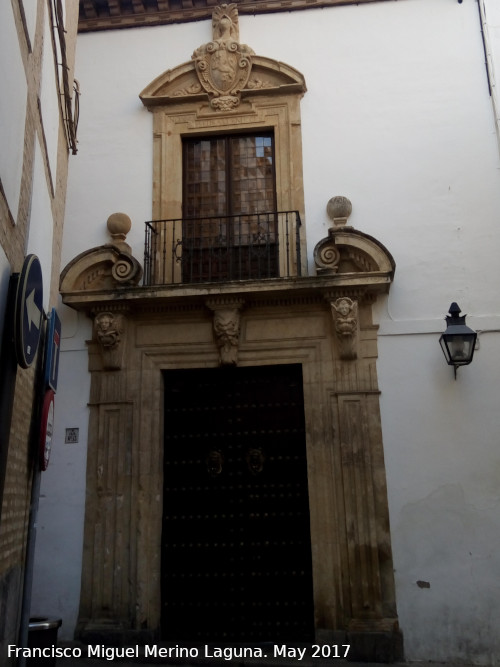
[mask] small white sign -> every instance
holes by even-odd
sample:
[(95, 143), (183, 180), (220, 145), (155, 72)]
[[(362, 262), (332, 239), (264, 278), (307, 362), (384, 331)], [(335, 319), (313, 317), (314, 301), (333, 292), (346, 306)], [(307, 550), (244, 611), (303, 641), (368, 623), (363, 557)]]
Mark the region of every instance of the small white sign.
[(79, 428), (66, 428), (65, 431), (65, 443), (78, 443), (79, 439)]

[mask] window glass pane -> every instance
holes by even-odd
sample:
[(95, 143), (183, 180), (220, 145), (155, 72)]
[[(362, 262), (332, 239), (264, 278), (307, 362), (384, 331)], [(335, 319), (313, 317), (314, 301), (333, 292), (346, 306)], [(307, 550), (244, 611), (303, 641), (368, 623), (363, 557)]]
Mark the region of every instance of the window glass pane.
[(277, 256), (276, 199), (273, 142), (272, 133), (257, 135), (230, 135), (222, 137), (188, 139), (184, 141), (183, 198), (183, 214), (182, 263), (183, 279), (187, 282), (241, 278), (275, 276), (278, 269)]

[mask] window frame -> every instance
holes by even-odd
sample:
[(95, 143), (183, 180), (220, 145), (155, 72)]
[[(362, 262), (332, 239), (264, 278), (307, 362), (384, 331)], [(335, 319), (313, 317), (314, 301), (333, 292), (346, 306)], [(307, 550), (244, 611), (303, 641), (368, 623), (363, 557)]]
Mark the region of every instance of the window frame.
[[(268, 91), (264, 89), (245, 99), (237, 109), (226, 112), (214, 112), (208, 103), (195, 96), (181, 98), (175, 101), (170, 97), (164, 102), (147, 103), (153, 115), (153, 206), (152, 215), (154, 220), (166, 220), (181, 219), (183, 214), (183, 138), (188, 137), (215, 136), (225, 134), (247, 134), (263, 132), (273, 132), (274, 140), (276, 190), (276, 210), (281, 211), (297, 211), (304, 222), (304, 207), (300, 102), (303, 92), (295, 86), (279, 95), (275, 89)], [(301, 267), (297, 267), (295, 261), (297, 255), (294, 238), (290, 249), (294, 264), (291, 268), (291, 275), (307, 275), (307, 259), (304, 223), (299, 229)], [(182, 282), (181, 266), (167, 266), (165, 275), (172, 275), (174, 284)], [(286, 276), (285, 266), (280, 266), (279, 276)], [(167, 246), (165, 255), (170, 256), (172, 248)], [(284, 230), (279, 230), (280, 238), (285, 238)]]

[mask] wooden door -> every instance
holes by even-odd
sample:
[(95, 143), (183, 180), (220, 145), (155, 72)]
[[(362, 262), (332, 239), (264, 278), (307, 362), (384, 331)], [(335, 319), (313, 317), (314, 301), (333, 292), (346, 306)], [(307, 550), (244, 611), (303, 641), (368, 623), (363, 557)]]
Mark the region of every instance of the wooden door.
[(243, 641), (312, 640), (313, 614), (310, 535), (301, 365), (165, 371), (165, 415), (164, 502), (162, 572), (162, 638), (173, 641)]

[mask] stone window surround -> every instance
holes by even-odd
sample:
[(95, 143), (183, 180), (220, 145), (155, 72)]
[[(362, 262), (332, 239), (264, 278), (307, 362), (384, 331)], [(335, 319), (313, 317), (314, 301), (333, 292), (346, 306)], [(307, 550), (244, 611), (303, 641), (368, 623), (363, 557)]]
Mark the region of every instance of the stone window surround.
[[(153, 220), (182, 219), (182, 139), (187, 136), (198, 137), (234, 132), (269, 131), (274, 132), (277, 203), (277, 211), (298, 210), (303, 223), (304, 219), (304, 207), (300, 107), (301, 92), (244, 99), (236, 112), (218, 113), (211, 111), (207, 103), (191, 100), (163, 107), (150, 107), (154, 114), (153, 123), (154, 150), (153, 165)], [(307, 275), (307, 254), (305, 250), (305, 227), (302, 223), (300, 231), (302, 264), (301, 269), (302, 275)], [(292, 247), (291, 257), (296, 258), (296, 248)], [(293, 273), (297, 273), (297, 267), (293, 267)]]

